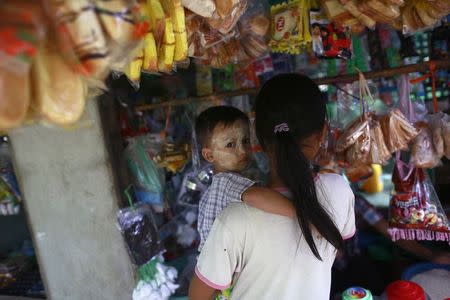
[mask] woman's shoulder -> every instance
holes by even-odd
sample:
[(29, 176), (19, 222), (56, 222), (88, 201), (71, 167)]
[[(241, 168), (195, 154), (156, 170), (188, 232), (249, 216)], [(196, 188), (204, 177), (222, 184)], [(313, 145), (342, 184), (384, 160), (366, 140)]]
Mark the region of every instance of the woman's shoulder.
[(320, 174), (316, 184), (317, 189), (318, 193), (320, 199), (324, 204), (333, 206), (337, 204), (343, 205), (346, 203), (351, 204), (354, 200), (354, 195), (352, 190), (348, 182), (343, 176), (336, 174), (330, 173), (325, 174)]
[(341, 190), (344, 192), (353, 194), (349, 184), (345, 178), (341, 175), (334, 173), (326, 173), (322, 174), (318, 174), (318, 182), (328, 190), (330, 189), (334, 192)]

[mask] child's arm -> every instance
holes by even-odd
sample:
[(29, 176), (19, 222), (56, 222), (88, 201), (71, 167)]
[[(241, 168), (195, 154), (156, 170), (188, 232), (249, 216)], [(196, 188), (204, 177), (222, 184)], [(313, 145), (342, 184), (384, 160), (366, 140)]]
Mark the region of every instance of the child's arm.
[(275, 191), (268, 188), (256, 186), (250, 186), (242, 195), (242, 201), (254, 207), (270, 213), (286, 216), (293, 218), (296, 214), (295, 209), (289, 199), (285, 197), (281, 194)]

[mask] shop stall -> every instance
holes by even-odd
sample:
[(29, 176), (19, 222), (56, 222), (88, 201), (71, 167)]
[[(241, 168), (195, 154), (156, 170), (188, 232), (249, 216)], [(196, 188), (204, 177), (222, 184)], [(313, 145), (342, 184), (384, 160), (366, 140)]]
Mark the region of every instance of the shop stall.
[[(315, 81), (327, 102), (327, 136), (313, 164), (317, 172), (334, 172), (346, 177), (356, 195), (357, 237), (347, 242), (347, 249), (334, 264), (331, 297), (335, 299), (423, 299), (444, 299), (450, 297), (448, 285), (436, 283), (450, 281), (450, 85), (449, 1), (445, 0), (311, 0), (267, 1), (245, 0), (33, 1), (21, 0), (0, 4), (0, 130), (11, 138), (12, 156), (19, 183), (15, 183), (11, 163), (1, 158), (0, 191), (0, 244), (13, 237), (20, 255), (0, 256), (0, 295), (30, 296), (64, 299), (187, 299), (189, 284), (196, 264), (200, 239), (197, 227), (200, 200), (211, 183), (215, 173), (201, 155), (195, 130), (195, 118), (207, 108), (220, 105), (234, 106), (248, 115), (253, 127), (255, 97), (263, 84), (275, 75), (286, 73), (303, 73)], [(242, 175), (264, 185), (270, 172), (269, 163), (252, 127), (251, 142), (252, 160)], [(30, 229), (19, 246), (17, 239), (17, 219), (5, 221), (4, 215), (19, 215), (24, 225), (26, 216)], [(27, 273), (35, 277), (32, 286), (21, 292), (13, 292), (15, 283)]]

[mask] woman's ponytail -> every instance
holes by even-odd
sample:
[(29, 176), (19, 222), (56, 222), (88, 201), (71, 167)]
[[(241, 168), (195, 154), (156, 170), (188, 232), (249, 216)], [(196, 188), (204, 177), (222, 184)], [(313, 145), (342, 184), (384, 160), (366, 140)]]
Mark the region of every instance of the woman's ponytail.
[(274, 144), (274, 157), (276, 160), (277, 173), (283, 182), (292, 194), (292, 202), (296, 210), (298, 221), (304, 237), (313, 254), (320, 260), (322, 260), (314, 240), (311, 227), (315, 228), (321, 235), (337, 249), (342, 249), (343, 245), (342, 237), (326, 210), (322, 206), (318, 200), (316, 190), (314, 176), (310, 162), (305, 156), (298, 145), (298, 141), (295, 140), (289, 132), (277, 133), (277, 140)]

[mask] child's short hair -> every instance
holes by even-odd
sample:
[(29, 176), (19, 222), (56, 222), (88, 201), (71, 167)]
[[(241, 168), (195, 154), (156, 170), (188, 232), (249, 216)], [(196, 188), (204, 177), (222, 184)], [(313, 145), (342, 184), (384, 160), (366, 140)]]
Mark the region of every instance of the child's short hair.
[(229, 106), (215, 106), (209, 108), (205, 110), (197, 117), (195, 125), (195, 129), (198, 143), (201, 149), (205, 147), (209, 142), (212, 133), (215, 128), (220, 124), (226, 127), (231, 125), (237, 121), (242, 120), (248, 124), (249, 120), (248, 116), (243, 112), (235, 107)]

